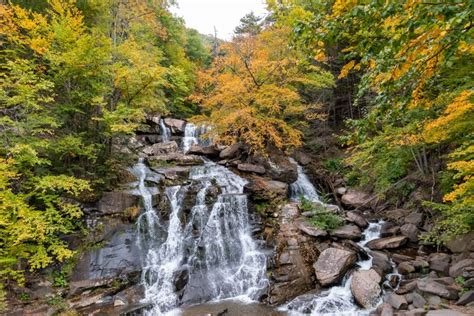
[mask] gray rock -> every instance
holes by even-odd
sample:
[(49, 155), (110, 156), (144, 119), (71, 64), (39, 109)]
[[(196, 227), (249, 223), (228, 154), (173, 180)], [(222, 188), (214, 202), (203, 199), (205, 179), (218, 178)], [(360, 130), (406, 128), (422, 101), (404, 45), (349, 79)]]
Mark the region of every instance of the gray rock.
[(237, 143), (227, 147), (220, 152), (219, 157), (221, 159), (231, 159), (236, 157), (240, 154), (241, 150), (241, 146), (242, 147), (240, 143)]
[(412, 224), (416, 226), (420, 226), (422, 224), (423, 218), (423, 214), (422, 214), (418, 212), (413, 212), (409, 214), (409, 215), (405, 217), (405, 224)]
[(364, 308), (369, 308), (375, 305), (381, 293), (381, 289), (379, 285), (381, 278), (379, 274), (375, 270), (372, 269), (368, 270), (362, 270), (356, 271), (353, 275), (351, 285), (351, 291), (357, 303)]
[(465, 277), (470, 276), (469, 270), (473, 269), (474, 265), (474, 259), (464, 259), (452, 265), (449, 269), (449, 275), (454, 278), (458, 277), (459, 276), (463, 276)]
[(446, 243), (446, 247), (452, 252), (455, 253), (470, 252), (474, 252), (474, 232), (471, 232), (464, 235), (460, 236), (459, 236), (451, 240)]
[(194, 144), (191, 147), (187, 153), (189, 154), (204, 155), (204, 156), (217, 157), (219, 154), (220, 153), (218, 149), (214, 146), (202, 146)]
[(357, 255), (353, 252), (335, 248), (328, 248), (321, 253), (317, 261), (313, 266), (317, 278), (321, 285), (326, 286), (337, 283), (339, 282), (350, 267), (357, 261)]
[(290, 184), (296, 181), (298, 176), (297, 170), (297, 166), (289, 161), (288, 157), (287, 157), (280, 153), (272, 154), (268, 159), (262, 159), (261, 163), (265, 169), (268, 176), (274, 180), (284, 182)]
[(409, 223), (402, 226), (401, 226), (400, 230), (401, 234), (407, 237), (408, 237), (411, 242), (416, 242), (418, 241), (418, 237), (419, 231), (417, 227), (413, 224), (412, 224)]
[(266, 170), (265, 169), (263, 166), (259, 165), (252, 164), (246, 163), (241, 163), (237, 165), (237, 169), (244, 172), (249, 172), (259, 174), (264, 174)]
[(170, 118), (164, 118), (164, 124), (171, 128), (171, 131), (174, 133), (183, 133), (185, 129), (186, 121), (178, 119)]
[(372, 257), (372, 265), (374, 270), (378, 272), (380, 276), (384, 277), (386, 274), (392, 270), (392, 268), (389, 257), (384, 253), (379, 251), (370, 251), (370, 253), (369, 253)]
[(406, 262), (401, 262), (398, 266), (398, 270), (402, 275), (406, 275), (415, 271), (415, 269), (410, 263)]
[(174, 167), (158, 168), (153, 168), (154, 171), (162, 175), (167, 179), (170, 180), (187, 179), (189, 175), (190, 167), (182, 166), (172, 166)]
[(393, 249), (398, 248), (406, 244), (408, 240), (408, 238), (404, 236), (396, 236), (392, 237), (388, 237), (376, 239), (368, 242), (366, 245), (369, 249), (375, 250), (388, 249)]
[(157, 143), (147, 147), (142, 152), (150, 156), (154, 156), (158, 155), (174, 153), (178, 151), (178, 146), (176, 142), (174, 141), (166, 141), (168, 142)]
[(384, 238), (385, 237), (389, 237), (393, 236), (398, 235), (400, 231), (400, 227), (390, 222), (387, 222), (383, 224), (381, 230), (380, 237)]
[(139, 197), (126, 192), (120, 191), (116, 191), (112, 192), (104, 192), (101, 198), (98, 203), (98, 211), (105, 215), (123, 213), (123, 211), (131, 207), (138, 206), (139, 202)]
[(372, 196), (365, 192), (360, 191), (353, 189), (349, 189), (341, 198), (342, 203), (349, 206), (357, 208), (360, 208), (365, 206), (369, 203), (372, 198)]
[(385, 217), (392, 222), (396, 223), (400, 225), (404, 224), (405, 222), (405, 217), (409, 215), (410, 214), (410, 210), (400, 209), (395, 209), (391, 210), (384, 212)]
[(203, 163), (203, 161), (201, 157), (194, 155), (186, 155), (182, 153), (176, 152), (177, 153), (172, 153), (153, 156), (148, 157), (148, 160), (151, 166), (153, 167), (157, 165), (160, 166), (164, 164), (173, 163), (179, 165), (189, 166), (192, 165), (199, 165)]
[(441, 303), (441, 298), (439, 296), (433, 295), (431, 295), (427, 297), (428, 303), (430, 307), (438, 308), (438, 307)]
[(474, 302), (474, 290), (470, 290), (462, 294), (458, 301), (455, 303), (458, 305), (466, 305), (470, 303)]
[(385, 302), (391, 305), (395, 310), (406, 309), (408, 306), (408, 304), (404, 296), (393, 293), (389, 294), (384, 297), (384, 302)]
[(394, 314), (392, 306), (391, 306), (388, 304), (383, 304), (385, 305), (381, 308), (381, 312), (380, 316), (393, 316)]
[(361, 228), (365, 228), (368, 227), (369, 224), (365, 218), (358, 212), (352, 211), (350, 211), (346, 213), (346, 219), (350, 222), (354, 223), (355, 224)]
[(296, 226), (303, 232), (311, 236), (316, 237), (323, 237), (327, 236), (327, 232), (315, 226), (306, 220), (302, 218), (300, 218), (296, 220)]
[(426, 316), (469, 316), (465, 314), (460, 312), (448, 309), (443, 309), (441, 310), (432, 310), (427, 312)]
[(434, 295), (449, 299), (457, 299), (458, 295), (456, 290), (445, 285), (437, 282), (432, 279), (426, 278), (428, 279), (421, 279), (417, 280), (417, 288), (422, 292), (430, 294), (434, 294)]
[(340, 187), (336, 188), (336, 193), (339, 195), (343, 195), (347, 193), (347, 188), (345, 187)]
[(409, 293), (405, 295), (407, 302), (412, 303), (415, 308), (424, 308), (424, 307), (427, 303), (427, 301), (419, 294), (415, 292), (411, 293)]
[(410, 310), (404, 313), (403, 315), (406, 316), (422, 316), (426, 315), (427, 311), (426, 311), (422, 308), (415, 308), (417, 309)]
[(343, 226), (338, 228), (330, 232), (330, 235), (334, 237), (341, 238), (345, 239), (358, 240), (361, 238), (362, 233), (358, 226), (352, 225), (345, 225)]
[(445, 273), (443, 274), (448, 274), (449, 272), (449, 267), (450, 257), (448, 254), (442, 253), (435, 253), (430, 255), (428, 259), (429, 261), (430, 269), (435, 271)]
[(304, 166), (308, 165), (312, 160), (310, 156), (302, 152), (298, 151), (294, 153), (294, 159), (300, 164)]

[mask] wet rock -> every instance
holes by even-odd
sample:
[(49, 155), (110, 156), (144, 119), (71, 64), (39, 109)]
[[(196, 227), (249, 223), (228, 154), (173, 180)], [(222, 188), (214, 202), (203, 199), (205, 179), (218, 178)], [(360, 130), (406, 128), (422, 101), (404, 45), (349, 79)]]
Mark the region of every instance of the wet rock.
[(466, 305), (471, 303), (474, 302), (474, 290), (470, 290), (462, 294), (458, 301), (455, 303), (458, 305)]
[(362, 270), (356, 271), (353, 275), (351, 285), (351, 291), (357, 303), (364, 308), (369, 308), (375, 305), (378, 299), (381, 292), (381, 289), (379, 285), (381, 278), (379, 274), (375, 270), (371, 269), (369, 270)]
[(413, 224), (404, 224), (400, 229), (401, 234), (407, 237), (408, 237), (411, 242), (416, 242), (418, 241), (418, 237), (419, 231), (417, 227)]
[(232, 159), (240, 155), (242, 145), (240, 143), (236, 143), (223, 149), (220, 153), (219, 156), (220, 159)]
[(384, 302), (385, 302), (391, 305), (395, 310), (406, 309), (408, 306), (408, 304), (404, 296), (393, 293), (389, 294), (384, 297)]
[(121, 213), (128, 208), (138, 206), (139, 202), (139, 197), (126, 192), (118, 191), (112, 192), (104, 192), (101, 198), (98, 203), (98, 210), (101, 214), (105, 215), (116, 214)]
[(474, 232), (470, 232), (470, 233), (457, 237), (451, 240), (446, 243), (446, 247), (452, 252), (455, 253), (470, 252), (474, 252)]
[(179, 165), (187, 166), (196, 165), (200, 165), (204, 162), (201, 157), (194, 155), (184, 155), (186, 154), (175, 152), (177, 153), (172, 153), (160, 155), (152, 156), (148, 157), (149, 164), (153, 167), (159, 167), (165, 164), (173, 163)]
[(393, 249), (398, 248), (404, 245), (408, 240), (408, 238), (404, 236), (397, 236), (393, 237), (388, 237), (376, 239), (368, 242), (366, 245), (369, 249), (375, 250), (388, 249)]
[(182, 166), (172, 166), (174, 167), (160, 168), (153, 168), (154, 171), (162, 175), (167, 179), (170, 180), (187, 179), (189, 175), (190, 167)]
[(415, 270), (415, 269), (410, 263), (406, 262), (401, 262), (398, 266), (398, 270), (400, 274), (406, 275), (414, 272)]
[(382, 226), (380, 235), (383, 239), (383, 237), (388, 237), (398, 235), (398, 234), (400, 231), (400, 227), (390, 222), (385, 222)]
[(300, 218), (295, 221), (297, 227), (303, 232), (311, 236), (316, 237), (323, 237), (327, 236), (327, 232), (315, 226), (303, 218)]
[(408, 303), (412, 303), (415, 308), (424, 308), (424, 307), (427, 303), (427, 301), (419, 294), (415, 292), (411, 293), (409, 293), (405, 295), (405, 297)]
[(237, 169), (241, 171), (246, 172), (260, 174), (264, 174), (266, 170), (265, 169), (263, 166), (259, 165), (252, 164), (246, 163), (241, 163), (237, 165)]
[(445, 298), (450, 299), (455, 299), (458, 297), (457, 292), (456, 290), (445, 285), (437, 282), (431, 279), (427, 278), (428, 279), (423, 279), (417, 280), (417, 287), (420, 291), (425, 293), (432, 294)]
[(270, 201), (275, 200), (281, 200), (287, 197), (288, 191), (288, 185), (285, 183), (256, 176), (254, 176), (248, 180), (250, 181), (244, 186), (244, 192), (251, 194), (253, 200), (268, 200)]
[(282, 154), (275, 154), (266, 159), (263, 160), (262, 164), (265, 169), (268, 176), (274, 180), (284, 182), (290, 184), (296, 181), (298, 176), (297, 170), (297, 166), (289, 161), (288, 157), (287, 157)]
[(202, 146), (194, 144), (191, 147), (187, 153), (190, 154), (202, 155), (212, 157), (217, 157), (219, 154), (219, 150), (214, 146)]
[(332, 231), (330, 233), (331, 236), (339, 238), (355, 240), (359, 240), (361, 238), (362, 234), (362, 233), (358, 226), (352, 225), (345, 225)]
[(342, 196), (341, 200), (343, 204), (356, 208), (360, 208), (365, 206), (369, 203), (372, 198), (372, 196), (365, 192), (359, 191), (354, 189), (350, 189)]
[(381, 277), (383, 277), (389, 272), (393, 269), (392, 268), (389, 257), (384, 253), (379, 251), (370, 251), (370, 253), (369, 253), (372, 257), (373, 258), (372, 262), (373, 268)]
[(183, 293), (182, 292), (185, 288), (189, 280), (189, 273), (188, 269), (184, 268), (181, 268), (173, 273), (172, 279), (172, 283), (174, 286), (174, 290), (178, 295)]
[(177, 152), (179, 148), (176, 142), (174, 141), (166, 141), (168, 142), (157, 143), (147, 147), (142, 152), (150, 156), (154, 156), (173, 153)]
[(346, 217), (347, 221), (351, 222), (355, 224), (361, 228), (365, 228), (368, 227), (369, 223), (367, 221), (362, 215), (361, 213), (353, 211), (350, 211), (346, 213)]
[(461, 276), (466, 277), (470, 277), (472, 272), (473, 272), (474, 263), (474, 259), (464, 259), (452, 265), (449, 269), (449, 275), (454, 278), (457, 277)]
[(328, 248), (322, 252), (313, 267), (315, 271), (317, 279), (323, 286), (327, 286), (339, 282), (350, 267), (356, 262), (357, 258), (356, 254), (353, 252), (340, 249), (332, 248)]
[(176, 134), (179, 133), (184, 133), (186, 122), (186, 121), (178, 119), (170, 118), (164, 118), (164, 123), (170, 128), (171, 128), (172, 133)]

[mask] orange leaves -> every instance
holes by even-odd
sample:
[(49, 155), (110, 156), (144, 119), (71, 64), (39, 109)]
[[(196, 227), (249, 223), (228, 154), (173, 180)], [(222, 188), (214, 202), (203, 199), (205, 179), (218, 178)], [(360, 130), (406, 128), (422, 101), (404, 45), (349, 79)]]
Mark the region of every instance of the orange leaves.
[(446, 108), (443, 115), (427, 124), (424, 133), (427, 142), (436, 143), (446, 140), (455, 133), (463, 133), (463, 130), (473, 122), (470, 120), (474, 118), (474, 104), (471, 100), (474, 93), (472, 90), (465, 90), (458, 95)]
[(351, 70), (355, 67), (356, 64), (354, 60), (351, 61), (345, 65), (344, 65), (339, 74), (338, 79), (341, 79), (347, 77), (347, 76)]

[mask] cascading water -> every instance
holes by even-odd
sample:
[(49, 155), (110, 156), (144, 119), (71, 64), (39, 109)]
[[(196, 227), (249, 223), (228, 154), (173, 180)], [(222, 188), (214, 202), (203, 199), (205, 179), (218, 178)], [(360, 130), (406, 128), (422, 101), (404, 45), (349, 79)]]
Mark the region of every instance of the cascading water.
[(185, 127), (185, 132), (184, 136), (182, 140), (182, 150), (186, 153), (190, 149), (192, 145), (208, 146), (212, 144), (212, 140), (208, 138), (202, 138), (203, 135), (210, 131), (210, 127), (203, 125), (197, 126), (193, 124), (188, 122)]
[(321, 202), (315, 188), (309, 180), (303, 169), (293, 158), (289, 158), (290, 162), (296, 165), (297, 169), (298, 177), (296, 181), (290, 185), (290, 199), (297, 201), (302, 197), (310, 201), (315, 202)]
[[(335, 286), (318, 294), (306, 294), (296, 298), (292, 301), (281, 308), (280, 310), (288, 311), (289, 315), (300, 315), (302, 314), (334, 316), (345, 315), (366, 315), (370, 312), (366, 310), (360, 310), (353, 298), (350, 288), (352, 280), (351, 276), (346, 276), (340, 286)], [(317, 203), (321, 203), (314, 187), (304, 173), (303, 168), (292, 159), (291, 162), (297, 164), (298, 172), (298, 180), (290, 186), (291, 193), (290, 198), (294, 200), (298, 200), (302, 196), (309, 200)], [(363, 233), (364, 238), (357, 244), (369, 254), (369, 249), (365, 247), (368, 242), (380, 237), (380, 233), (383, 221), (370, 224)], [(372, 256), (365, 260), (360, 260), (356, 263), (360, 270), (369, 270), (372, 266)]]
[(159, 122), (160, 132), (162, 136), (162, 141), (165, 142), (170, 140), (171, 136), (171, 132), (170, 128), (165, 125), (164, 120), (162, 117)]
[[(153, 305), (146, 313), (150, 315), (161, 315), (184, 303), (192, 303), (238, 297), (248, 300), (257, 299), (268, 284), (266, 276), (266, 256), (252, 237), (246, 198), (242, 191), (246, 181), (224, 167), (211, 162), (191, 168), (189, 177), (190, 183), (184, 186), (174, 186), (165, 188), (165, 195), (170, 204), (169, 221), (162, 220), (153, 208), (151, 194), (144, 183), (150, 171), (141, 160), (132, 170), (139, 179), (138, 189), (143, 199), (144, 211), (139, 218), (140, 244), (144, 253), (142, 279), (145, 289), (145, 302)], [(183, 211), (184, 199), (191, 186), (198, 186), (195, 203), (188, 214)], [(208, 193), (212, 187), (217, 187), (220, 192), (212, 205), (208, 205)], [(178, 288), (176, 279), (184, 280), (185, 285)]]

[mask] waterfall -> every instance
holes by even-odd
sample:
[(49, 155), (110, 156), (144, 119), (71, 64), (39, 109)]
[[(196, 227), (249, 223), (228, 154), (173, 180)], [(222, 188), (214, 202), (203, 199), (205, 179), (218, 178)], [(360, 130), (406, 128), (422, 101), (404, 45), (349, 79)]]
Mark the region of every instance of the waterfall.
[(192, 145), (209, 146), (213, 143), (211, 139), (201, 137), (206, 133), (210, 131), (210, 127), (203, 125), (197, 126), (193, 124), (188, 122), (185, 127), (185, 132), (184, 136), (182, 140), (182, 148), (184, 152), (188, 152)]
[[(204, 165), (191, 167), (188, 184), (181, 186), (173, 186), (164, 188), (164, 195), (169, 204), (169, 221), (161, 218), (153, 207), (150, 189), (145, 186), (147, 175), (151, 172), (141, 160), (131, 169), (139, 180), (138, 190), (143, 200), (144, 210), (137, 221), (140, 234), (140, 244), (143, 254), (143, 263), (142, 282), (145, 288), (145, 297), (144, 302), (153, 305), (146, 313), (150, 315), (159, 315), (170, 311), (184, 303), (189, 304), (235, 297), (246, 300), (257, 300), (268, 284), (266, 273), (266, 257), (257, 241), (251, 235), (251, 225), (247, 205), (247, 196), (242, 193), (246, 181), (224, 167), (208, 161)], [(195, 194), (195, 202), (190, 210), (185, 211), (183, 205), (188, 194)], [(214, 203), (209, 202), (211, 188), (218, 189)], [(189, 193), (192, 186), (197, 186), (197, 193)]]
[(159, 122), (160, 132), (162, 136), (162, 141), (164, 142), (169, 141), (171, 136), (171, 132), (170, 128), (165, 125), (164, 120), (163, 118), (160, 118)]
[(290, 199), (294, 201), (299, 201), (301, 197), (303, 197), (308, 200), (314, 202), (321, 202), (315, 188), (309, 180), (308, 176), (305, 173), (303, 169), (293, 158), (289, 158), (290, 162), (297, 166), (297, 170), (298, 176), (296, 181), (290, 185)]
[[(318, 294), (309, 296), (306, 294), (296, 298), (281, 309), (288, 310), (290, 315), (299, 315), (303, 314), (333, 316), (345, 315), (349, 316), (358, 315), (368, 315), (370, 311), (364, 310), (360, 310), (353, 298), (350, 287), (353, 278), (346, 276), (340, 286), (334, 286), (329, 289)], [(364, 246), (372, 240), (380, 237), (380, 233), (383, 221), (375, 223), (370, 223), (363, 233), (365, 237), (357, 244), (367, 251), (370, 250)], [(370, 255), (368, 260), (359, 260), (356, 264), (360, 270), (369, 270), (372, 266), (372, 259)]]

